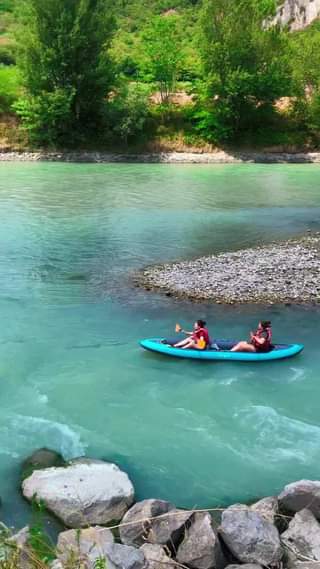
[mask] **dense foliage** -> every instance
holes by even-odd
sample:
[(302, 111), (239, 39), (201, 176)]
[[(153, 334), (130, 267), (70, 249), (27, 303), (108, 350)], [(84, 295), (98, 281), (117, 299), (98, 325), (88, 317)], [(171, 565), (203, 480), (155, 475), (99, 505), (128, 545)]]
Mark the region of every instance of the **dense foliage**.
[(113, 70), (107, 49), (110, 43), (113, 26), (113, 19), (110, 15), (111, 2), (107, 0), (24, 0), (20, 7), (21, 13), (17, 37), (19, 47), (18, 54), (18, 62), (25, 90), (25, 97), (17, 102), (15, 109), (22, 118), (35, 139), (41, 142), (73, 142), (98, 129), (104, 117), (104, 101), (113, 84)]
[(152, 140), (178, 140), (200, 146), (208, 142), (215, 144), (269, 145), (274, 144), (316, 147), (320, 140), (320, 23), (316, 22), (304, 31), (295, 33), (269, 25), (277, 0), (112, 0), (0, 0), (0, 113), (18, 114), (32, 144), (99, 146), (145, 144)]

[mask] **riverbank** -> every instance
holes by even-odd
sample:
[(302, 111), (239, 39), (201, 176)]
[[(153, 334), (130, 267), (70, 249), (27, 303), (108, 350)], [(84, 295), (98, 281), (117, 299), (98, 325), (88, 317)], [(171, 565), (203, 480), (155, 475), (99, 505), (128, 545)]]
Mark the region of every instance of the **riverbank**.
[(152, 290), (160, 290), (170, 295), (202, 301), (209, 301), (224, 304), (249, 303), (265, 304), (284, 303), (320, 303), (320, 235), (316, 234), (297, 240), (291, 240), (281, 243), (200, 258), (193, 260), (149, 267), (137, 276), (136, 283)]
[(302, 480), (288, 484), (279, 495), (265, 497), (250, 504), (239, 503), (223, 508), (212, 505), (206, 509), (182, 509), (164, 499), (150, 498), (137, 502), (134, 485), (127, 473), (113, 463), (81, 457), (65, 463), (61, 455), (47, 449), (38, 449), (24, 464), (21, 487), (24, 497), (35, 506), (37, 502), (60, 521), (61, 529), (56, 542), (49, 543), (38, 522), (36, 535), (34, 528), (27, 526), (12, 536), (3, 526), (0, 536), (1, 559), (9, 568), (20, 569), (35, 567), (43, 569), (48, 566), (55, 569), (75, 569), (80, 566), (89, 569), (112, 567), (119, 569), (161, 569), (166, 566), (195, 569), (234, 569), (242, 567), (260, 569), (267, 567), (283, 567), (287, 569), (301, 569), (309, 562), (320, 562), (320, 481)]
[(107, 163), (148, 163), (199, 164), (234, 164), (249, 163), (274, 164), (278, 163), (307, 164), (320, 164), (320, 152), (291, 153), (279, 152), (244, 152), (218, 151), (210, 153), (206, 152), (168, 152), (146, 153), (120, 153), (98, 152), (53, 152), (39, 151), (33, 152), (29, 151), (19, 152), (0, 152), (0, 162), (34, 162), (38, 161), (51, 162)]

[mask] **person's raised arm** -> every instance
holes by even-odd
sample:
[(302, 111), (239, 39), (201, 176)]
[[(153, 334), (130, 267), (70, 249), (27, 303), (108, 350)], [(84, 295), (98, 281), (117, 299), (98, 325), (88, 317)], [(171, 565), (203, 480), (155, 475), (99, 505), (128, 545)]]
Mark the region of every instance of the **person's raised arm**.
[(194, 333), (192, 332), (190, 332), (183, 329), (182, 328), (180, 325), (181, 324), (176, 324), (175, 331), (178, 333), (182, 332), (183, 333), (190, 336)]

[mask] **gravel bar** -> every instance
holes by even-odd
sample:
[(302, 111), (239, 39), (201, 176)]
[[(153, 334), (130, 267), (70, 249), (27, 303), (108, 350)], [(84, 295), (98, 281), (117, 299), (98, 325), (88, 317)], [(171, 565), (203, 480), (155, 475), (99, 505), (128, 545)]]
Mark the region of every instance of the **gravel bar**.
[(122, 153), (81, 151), (68, 152), (60, 151), (55, 152), (43, 151), (9, 151), (0, 151), (0, 162), (28, 162), (32, 161), (57, 162), (104, 163), (162, 163), (185, 164), (230, 164), (253, 163), (271, 164), (278, 163), (315, 164), (320, 164), (320, 152), (299, 152), (295, 153), (277, 152), (246, 152), (218, 151), (209, 153), (203, 152), (169, 152), (147, 153)]
[(136, 279), (136, 284), (151, 290), (163, 291), (169, 295), (195, 300), (210, 301), (222, 304), (254, 303), (261, 304), (288, 303), (292, 304), (320, 302), (320, 233), (297, 240), (294, 240), (253, 248), (204, 257), (190, 261), (186, 261), (148, 267), (141, 272)]

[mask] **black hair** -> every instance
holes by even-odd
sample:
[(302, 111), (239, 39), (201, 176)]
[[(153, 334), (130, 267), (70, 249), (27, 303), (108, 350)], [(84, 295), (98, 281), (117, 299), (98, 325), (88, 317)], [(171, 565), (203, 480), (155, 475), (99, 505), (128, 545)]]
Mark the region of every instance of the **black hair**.
[(261, 321), (261, 325), (263, 328), (264, 329), (271, 327), (271, 321)]
[(206, 325), (206, 321), (205, 321), (201, 319), (200, 319), (196, 321), (198, 322), (197, 323), (200, 328), (204, 328)]

